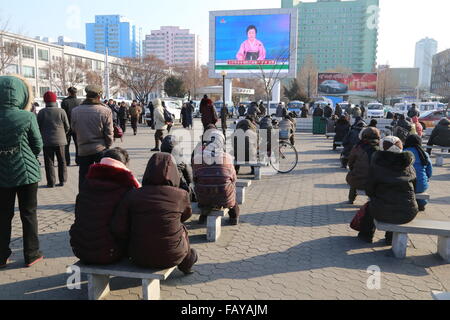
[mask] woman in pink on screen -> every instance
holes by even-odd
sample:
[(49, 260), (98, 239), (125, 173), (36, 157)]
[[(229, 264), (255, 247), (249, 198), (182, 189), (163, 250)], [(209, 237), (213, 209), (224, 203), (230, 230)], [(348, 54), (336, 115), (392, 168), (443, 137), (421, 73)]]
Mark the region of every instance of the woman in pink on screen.
[(241, 46), (239, 51), (237, 54), (237, 61), (245, 61), (256, 60), (261, 61), (266, 59), (266, 50), (262, 42), (256, 39), (257, 33), (257, 29), (254, 25), (250, 25), (247, 29), (248, 40), (244, 41)]

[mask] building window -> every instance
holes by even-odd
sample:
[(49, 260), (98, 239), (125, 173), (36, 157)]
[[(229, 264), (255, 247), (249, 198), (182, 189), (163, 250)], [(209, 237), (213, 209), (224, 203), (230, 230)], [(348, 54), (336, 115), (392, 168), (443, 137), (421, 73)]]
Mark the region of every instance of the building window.
[(40, 95), (40, 97), (43, 97), (46, 92), (50, 91), (50, 88), (48, 87), (39, 87)]
[(13, 64), (9, 65), (9, 66), (5, 68), (5, 74), (17, 74), (19, 73), (19, 69), (17, 64)]
[(49, 70), (46, 68), (39, 68), (39, 79), (46, 80), (50, 79), (49, 78)]
[(22, 57), (25, 58), (34, 59), (34, 49), (33, 47), (23, 46), (22, 49)]
[(33, 67), (27, 66), (23, 66), (22, 70), (23, 72), (23, 76), (27, 78), (35, 78), (35, 68)]
[(44, 61), (49, 61), (49, 52), (48, 50), (38, 49), (38, 56), (39, 60)]

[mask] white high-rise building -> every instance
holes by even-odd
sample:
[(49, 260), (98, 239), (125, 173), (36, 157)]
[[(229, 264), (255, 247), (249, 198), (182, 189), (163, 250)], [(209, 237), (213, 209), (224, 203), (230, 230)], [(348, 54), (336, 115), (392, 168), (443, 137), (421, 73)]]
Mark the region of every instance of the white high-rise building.
[(199, 36), (190, 33), (189, 29), (181, 29), (175, 26), (165, 26), (160, 28), (160, 30), (152, 30), (150, 35), (146, 35), (143, 45), (144, 56), (154, 55), (165, 62), (169, 66), (194, 64), (199, 65), (201, 58), (201, 44)]
[(416, 43), (415, 56), (415, 63), (414, 67), (420, 69), (419, 78), (419, 88), (430, 89), (431, 82), (432, 66), (432, 61), (433, 57), (437, 52), (438, 42), (435, 40), (427, 37), (421, 40)]

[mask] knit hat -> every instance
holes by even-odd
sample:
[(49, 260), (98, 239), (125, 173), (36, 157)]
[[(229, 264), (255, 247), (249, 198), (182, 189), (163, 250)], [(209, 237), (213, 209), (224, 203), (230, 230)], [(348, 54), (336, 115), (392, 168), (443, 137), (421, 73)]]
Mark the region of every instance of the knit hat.
[(381, 139), (381, 135), (380, 131), (376, 128), (372, 127), (367, 127), (369, 128), (363, 129), (360, 133), (360, 140), (377, 140)]
[(388, 136), (381, 140), (380, 145), (381, 150), (396, 153), (402, 153), (403, 151), (403, 145), (400, 139), (396, 137), (392, 136)]
[(45, 103), (56, 103), (57, 99), (57, 95), (53, 92), (49, 91), (45, 93), (43, 97)]

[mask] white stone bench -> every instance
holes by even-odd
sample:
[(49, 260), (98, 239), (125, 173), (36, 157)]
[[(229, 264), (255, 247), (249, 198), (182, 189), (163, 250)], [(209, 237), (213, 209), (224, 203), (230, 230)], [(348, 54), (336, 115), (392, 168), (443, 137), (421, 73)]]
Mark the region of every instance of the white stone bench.
[(450, 263), (450, 221), (440, 221), (416, 219), (410, 223), (403, 225), (396, 225), (379, 222), (375, 220), (376, 228), (381, 231), (389, 232), (393, 232), (392, 249), (395, 257), (402, 259), (406, 257), (406, 253), (408, 241), (408, 234), (416, 234), (433, 235), (438, 236), (438, 253), (446, 262)]
[(153, 269), (146, 269), (137, 267), (128, 260), (125, 260), (117, 264), (102, 266), (85, 265), (80, 262), (76, 263), (74, 266), (79, 267), (81, 272), (87, 274), (88, 278), (88, 296), (89, 300), (102, 300), (110, 291), (110, 287), (109, 285), (110, 277), (117, 277), (138, 279), (142, 279), (143, 300), (160, 300), (160, 282), (168, 279), (168, 278), (176, 268), (176, 267), (161, 270)]
[[(229, 209), (222, 209), (218, 210), (213, 210), (207, 214), (207, 242), (217, 242), (221, 235), (222, 219), (225, 215), (229, 213)], [(193, 203), (192, 208), (193, 214), (203, 214), (203, 209), (198, 208), (198, 203)]]
[(234, 166), (245, 167), (254, 167), (255, 176), (255, 180), (259, 180), (258, 181), (262, 179), (262, 173), (261, 168), (263, 167), (267, 167), (268, 165), (269, 164), (259, 163), (245, 163), (235, 162)]
[(326, 133), (326, 138), (328, 139), (332, 137), (334, 138), (336, 135), (336, 133)]
[(242, 205), (243, 204), (245, 203), (246, 197), (246, 189), (251, 186), (251, 183), (253, 183), (249, 180), (238, 180), (236, 183), (236, 195), (238, 204)]
[(450, 292), (446, 292), (432, 291), (432, 296), (434, 300), (446, 301), (450, 301)]
[(434, 155), (436, 155), (436, 161), (435, 166), (438, 167), (442, 167), (444, 164), (444, 156), (445, 158), (450, 156), (450, 154), (447, 150), (447, 152), (442, 151), (440, 152), (434, 152)]
[[(425, 200), (429, 201), (431, 198), (429, 194), (425, 193), (415, 194), (417, 200)], [(357, 195), (360, 196), (367, 196), (365, 191), (363, 190), (357, 190)]]

